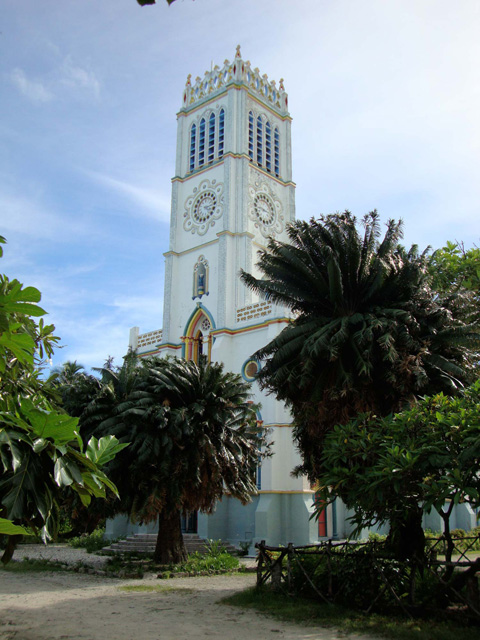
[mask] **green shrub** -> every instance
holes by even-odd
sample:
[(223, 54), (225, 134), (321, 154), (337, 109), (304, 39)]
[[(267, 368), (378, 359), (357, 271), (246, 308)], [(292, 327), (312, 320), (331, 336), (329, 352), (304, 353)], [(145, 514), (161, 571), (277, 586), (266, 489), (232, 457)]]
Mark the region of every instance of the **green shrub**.
[(383, 542), (387, 539), (387, 535), (386, 535), (370, 532), (368, 536), (368, 540), (372, 542)]
[(177, 567), (183, 567), (178, 569), (180, 571), (194, 573), (206, 571), (210, 573), (216, 571), (224, 571), (238, 568), (239, 564), (238, 558), (233, 556), (227, 552), (223, 551), (219, 553), (209, 554), (201, 554), (197, 552), (190, 555), (186, 563), (182, 565), (176, 565), (171, 567), (172, 571), (177, 572)]
[(69, 542), (69, 546), (76, 548), (81, 548), (85, 549), (89, 553), (94, 553), (100, 550), (108, 544), (104, 539), (105, 529), (96, 529), (93, 533), (72, 538)]
[(207, 555), (211, 557), (217, 557), (226, 552), (224, 548), (222, 540), (220, 540), (209, 539), (206, 541)]
[(251, 539), (248, 541), (240, 541), (239, 546), (238, 555), (242, 557), (247, 556), (249, 552), (250, 547), (252, 543)]

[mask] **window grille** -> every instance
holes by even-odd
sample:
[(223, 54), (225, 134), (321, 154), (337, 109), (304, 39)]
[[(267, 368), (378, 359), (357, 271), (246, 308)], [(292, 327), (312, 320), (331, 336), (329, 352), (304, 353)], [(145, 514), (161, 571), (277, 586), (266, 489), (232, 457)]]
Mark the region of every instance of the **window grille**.
[(205, 159), (205, 119), (200, 120), (199, 139), (199, 143), (198, 164), (199, 166), (203, 166)]
[(208, 163), (212, 163), (214, 159), (215, 145), (215, 114), (212, 112), (209, 119), (209, 124), (208, 147)]
[(272, 163), (272, 152), (271, 137), (272, 139), (271, 132), (271, 125), (267, 120), (265, 127), (265, 145), (266, 149), (265, 164), (267, 171), (271, 173)]
[(219, 123), (218, 146), (218, 158), (222, 157), (224, 153), (224, 132), (225, 118), (225, 114), (224, 109), (221, 109), (219, 116)]
[(248, 142), (249, 156), (252, 161), (254, 158), (254, 117), (252, 112), (250, 110), (249, 115), (249, 127)]
[(278, 129), (276, 126), (274, 133), (274, 171), (276, 176), (279, 177), (280, 175), (280, 167), (279, 158), (280, 146), (279, 142), (280, 138)]
[(257, 119), (257, 164), (262, 167), (263, 164), (263, 123), (260, 115)]
[(196, 139), (196, 124), (193, 124), (191, 128), (190, 143), (190, 163), (189, 165), (190, 171), (193, 171), (195, 167), (195, 161)]

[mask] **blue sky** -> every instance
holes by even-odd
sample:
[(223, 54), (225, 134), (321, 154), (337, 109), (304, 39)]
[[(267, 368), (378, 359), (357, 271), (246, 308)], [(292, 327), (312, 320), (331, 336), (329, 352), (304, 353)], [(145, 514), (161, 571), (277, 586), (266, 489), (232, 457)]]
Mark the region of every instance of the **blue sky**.
[(129, 328), (138, 325), (141, 333), (162, 327), (164, 259), (168, 238), (171, 180), (175, 172), (176, 117), (187, 75), (200, 76), (213, 65), (233, 58), (237, 43), (242, 45), (242, 56), (272, 79), (284, 78), (292, 117), (293, 166), (298, 219), (349, 209), (359, 216), (377, 207), (383, 220), (404, 218), (406, 243), (437, 248), (456, 238), (469, 246), (480, 241), (480, 119), (480, 3), (476, 0), (301, 0), (178, 0), (170, 7), (162, 0), (156, 6), (140, 8), (134, 0), (2, 0), (0, 27), (0, 233), (8, 238), (1, 271), (41, 290), (43, 304), (62, 339), (63, 348), (55, 352), (54, 366), (70, 358), (88, 367), (101, 365), (109, 354), (119, 363), (127, 348)]

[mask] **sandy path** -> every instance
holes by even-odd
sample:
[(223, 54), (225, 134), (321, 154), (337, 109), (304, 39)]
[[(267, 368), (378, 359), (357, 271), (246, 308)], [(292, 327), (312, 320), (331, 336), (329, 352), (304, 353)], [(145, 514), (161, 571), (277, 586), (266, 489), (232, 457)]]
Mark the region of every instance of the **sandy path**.
[[(255, 583), (254, 574), (191, 578), (179, 578), (161, 581), (152, 576), (139, 580), (118, 580), (69, 572), (28, 573), (18, 574), (0, 571), (0, 639), (5, 640), (179, 640), (194, 638), (217, 638), (239, 640), (274, 638), (305, 640), (335, 640), (347, 637), (342, 633), (318, 627), (303, 627), (276, 621), (270, 618), (217, 603), (221, 598)], [(163, 592), (125, 592), (118, 587), (142, 584), (166, 587)], [(368, 640), (357, 635), (355, 640)]]

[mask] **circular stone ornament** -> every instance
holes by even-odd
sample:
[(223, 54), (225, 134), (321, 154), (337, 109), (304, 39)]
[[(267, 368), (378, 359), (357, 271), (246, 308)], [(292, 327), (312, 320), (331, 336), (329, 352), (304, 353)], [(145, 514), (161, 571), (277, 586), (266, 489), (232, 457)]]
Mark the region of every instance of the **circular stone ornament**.
[(284, 216), (281, 202), (270, 184), (268, 184), (264, 181), (256, 181), (249, 189), (249, 196), (248, 215), (249, 219), (253, 221), (255, 227), (261, 234), (265, 238), (274, 238), (284, 230)]
[(266, 226), (271, 226), (275, 221), (275, 206), (271, 199), (267, 194), (263, 193), (258, 193), (255, 197), (254, 204), (254, 208), (256, 217), (260, 223)]
[(195, 187), (192, 195), (188, 197), (185, 203), (185, 208), (183, 216), (184, 220), (183, 225), (184, 229), (192, 233), (196, 233), (201, 236), (206, 234), (209, 228), (214, 226), (216, 221), (223, 215), (223, 184), (215, 182), (217, 180), (203, 180), (198, 187)]
[(192, 215), (193, 219), (197, 224), (202, 225), (206, 223), (214, 213), (217, 202), (216, 196), (214, 192), (209, 190), (202, 193), (200, 197), (195, 202)]

